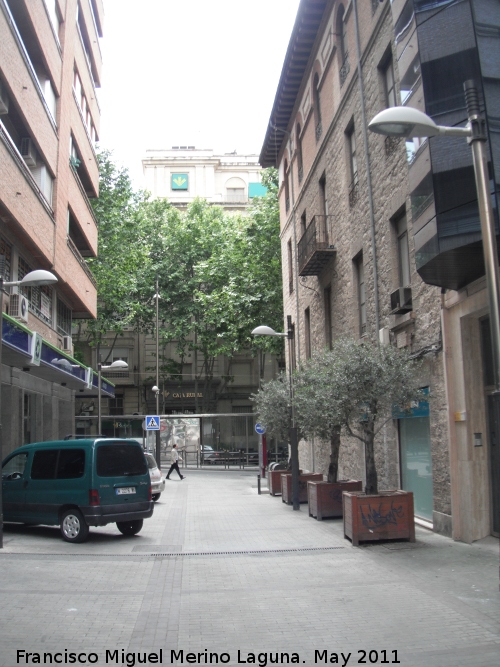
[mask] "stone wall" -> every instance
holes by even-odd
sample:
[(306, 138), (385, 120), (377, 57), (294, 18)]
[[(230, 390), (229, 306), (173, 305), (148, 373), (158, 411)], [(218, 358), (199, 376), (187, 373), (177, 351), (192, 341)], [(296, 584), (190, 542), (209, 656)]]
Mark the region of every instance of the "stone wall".
[[(347, 33), (350, 73), (341, 87), (339, 79), (340, 53), (334, 45), (327, 60), (321, 58), (320, 47), (310, 60), (314, 64), (304, 78), (301, 97), (296, 103), (296, 116), (289, 126), (294, 129), (300, 117), (303, 177), (299, 183), (296, 147), (297, 137), (292, 137), (281, 157), (280, 173), (284, 176), (284, 159), (292, 166), (288, 172), (291, 207), (286, 211), (283, 184), (281, 192), (282, 244), (285, 322), (289, 314), (296, 326), (295, 349), (297, 364), (304, 363), (306, 355), (305, 311), (309, 308), (311, 351), (319, 351), (328, 345), (330, 325), (333, 339), (346, 334), (373, 343), (378, 340), (378, 330), (387, 327), (392, 343), (423, 359), (421, 383), (430, 389), (430, 421), (435, 511), (447, 516), (451, 515), (447, 416), (441, 336), (441, 296), (438, 288), (424, 284), (416, 272), (410, 207), (408, 196), (408, 168), (404, 140), (389, 140), (363, 130), (370, 119), (386, 105), (382, 67), (391, 58), (393, 33), (390, 5), (382, 6), (373, 14), (371, 3), (358, 3), (364, 104), (364, 118), (356, 58), (354, 11), (347, 11)], [(308, 226), (314, 216), (324, 212), (326, 203), (336, 253), (319, 275), (298, 277), (297, 245), (304, 231), (304, 219)], [(399, 287), (397, 236), (394, 218), (404, 210), (407, 214), (413, 311), (400, 315), (391, 314), (391, 293)], [(376, 460), (380, 488), (400, 488), (398, 423), (390, 418), (376, 437)], [(343, 436), (340, 454), (339, 478), (365, 479), (363, 443)], [(329, 459), (329, 443), (300, 441), (300, 466), (327, 474)], [(318, 140), (312, 110), (305, 118), (302, 112), (307, 96), (314, 98), (311, 92), (314, 67), (320, 70), (322, 133)], [(358, 294), (358, 263), (363, 262), (366, 299), (366, 332), (361, 333)], [(355, 135), (358, 185), (353, 189), (349, 137), (351, 132)], [(336, 3), (331, 14), (323, 23), (323, 36), (316, 41), (321, 45), (335, 20)], [(329, 288), (331, 296), (331, 323), (327, 322), (325, 295)], [(289, 266), (289, 242), (293, 250), (292, 267)], [(322, 200), (321, 179), (325, 182), (325, 204)], [(291, 272), (293, 276), (293, 291), (289, 287)], [(397, 81), (397, 65), (394, 59), (395, 76)]]

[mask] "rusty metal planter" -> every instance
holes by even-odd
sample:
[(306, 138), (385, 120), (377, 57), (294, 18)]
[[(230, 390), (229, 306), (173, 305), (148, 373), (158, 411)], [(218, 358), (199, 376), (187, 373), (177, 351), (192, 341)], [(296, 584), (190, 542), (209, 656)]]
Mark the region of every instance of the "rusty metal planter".
[(408, 539), (411, 543), (415, 541), (414, 507), (413, 493), (400, 490), (383, 491), (376, 495), (367, 495), (362, 492), (343, 492), (343, 508), (344, 536), (351, 539), (353, 545), (357, 545), (362, 541), (373, 541), (397, 539)]
[(323, 481), (308, 481), (307, 486), (309, 512), (309, 516), (313, 517), (319, 520), (326, 518), (343, 517), (343, 512), (342, 495), (343, 491), (362, 491), (362, 482), (355, 480), (339, 480), (334, 483)]
[[(299, 475), (299, 503), (307, 503), (307, 481), (323, 481), (323, 475), (320, 473), (305, 473)], [(282, 502), (291, 505), (293, 501), (292, 494), (292, 478), (291, 474), (282, 474), (281, 478), (282, 494)]]

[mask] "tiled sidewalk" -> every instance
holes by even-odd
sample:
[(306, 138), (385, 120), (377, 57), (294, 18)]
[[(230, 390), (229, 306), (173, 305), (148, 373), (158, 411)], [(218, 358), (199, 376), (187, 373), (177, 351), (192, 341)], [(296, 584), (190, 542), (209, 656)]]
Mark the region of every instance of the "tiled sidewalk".
[[(258, 496), (255, 471), (191, 470), (183, 483), (173, 478), (139, 536), (123, 537), (114, 526), (91, 530), (89, 542), (76, 546), (62, 542), (57, 528), (7, 526), (0, 558), (0, 667), (37, 663), (20, 651), (42, 654), (61, 652), (62, 663), (74, 652), (81, 659), (74, 664), (155, 664), (153, 652), (166, 664), (210, 664), (210, 653), (216, 653), (220, 664), (333, 664), (399, 664), (403, 667), (497, 667), (500, 663), (500, 610), (498, 540), (491, 538), (467, 546), (418, 528), (416, 544), (400, 543), (353, 548), (343, 537), (341, 520), (318, 522), (308, 517), (306, 505), (298, 512), (266, 494)], [(188, 653), (199, 653), (193, 662)]]

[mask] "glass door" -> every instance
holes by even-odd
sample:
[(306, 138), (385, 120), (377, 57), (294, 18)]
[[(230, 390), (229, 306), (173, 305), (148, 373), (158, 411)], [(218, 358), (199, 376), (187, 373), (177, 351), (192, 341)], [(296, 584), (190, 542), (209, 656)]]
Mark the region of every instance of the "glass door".
[(415, 515), (432, 522), (433, 499), (432, 467), (429, 417), (410, 417), (399, 419), (399, 428), (400, 438), (402, 489), (408, 491), (412, 491), (414, 495), (414, 507)]

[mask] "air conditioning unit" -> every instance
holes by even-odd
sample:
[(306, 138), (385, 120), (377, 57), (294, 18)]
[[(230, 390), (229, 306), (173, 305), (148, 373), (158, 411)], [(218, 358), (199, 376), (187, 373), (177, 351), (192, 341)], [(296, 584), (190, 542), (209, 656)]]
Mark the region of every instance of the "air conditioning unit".
[(403, 314), (409, 312), (413, 310), (412, 305), (412, 292), (410, 287), (401, 287), (396, 290), (390, 295), (391, 303), (391, 314)]
[(384, 327), (380, 329), (379, 330), (379, 341), (381, 345), (389, 345), (390, 343), (390, 332), (389, 327)]
[(0, 81), (0, 115), (4, 115), (8, 114), (9, 108), (9, 99), (4, 87), (2, 85)]
[(70, 336), (63, 336), (62, 343), (62, 347), (63, 351), (70, 352), (72, 353), (73, 351), (72, 337)]
[(36, 166), (36, 150), (30, 137), (25, 137), (21, 139), (21, 155), (28, 166)]
[(10, 296), (9, 308), (9, 312), (10, 316), (23, 322), (28, 323), (28, 299), (24, 295), (20, 294), (14, 294)]

